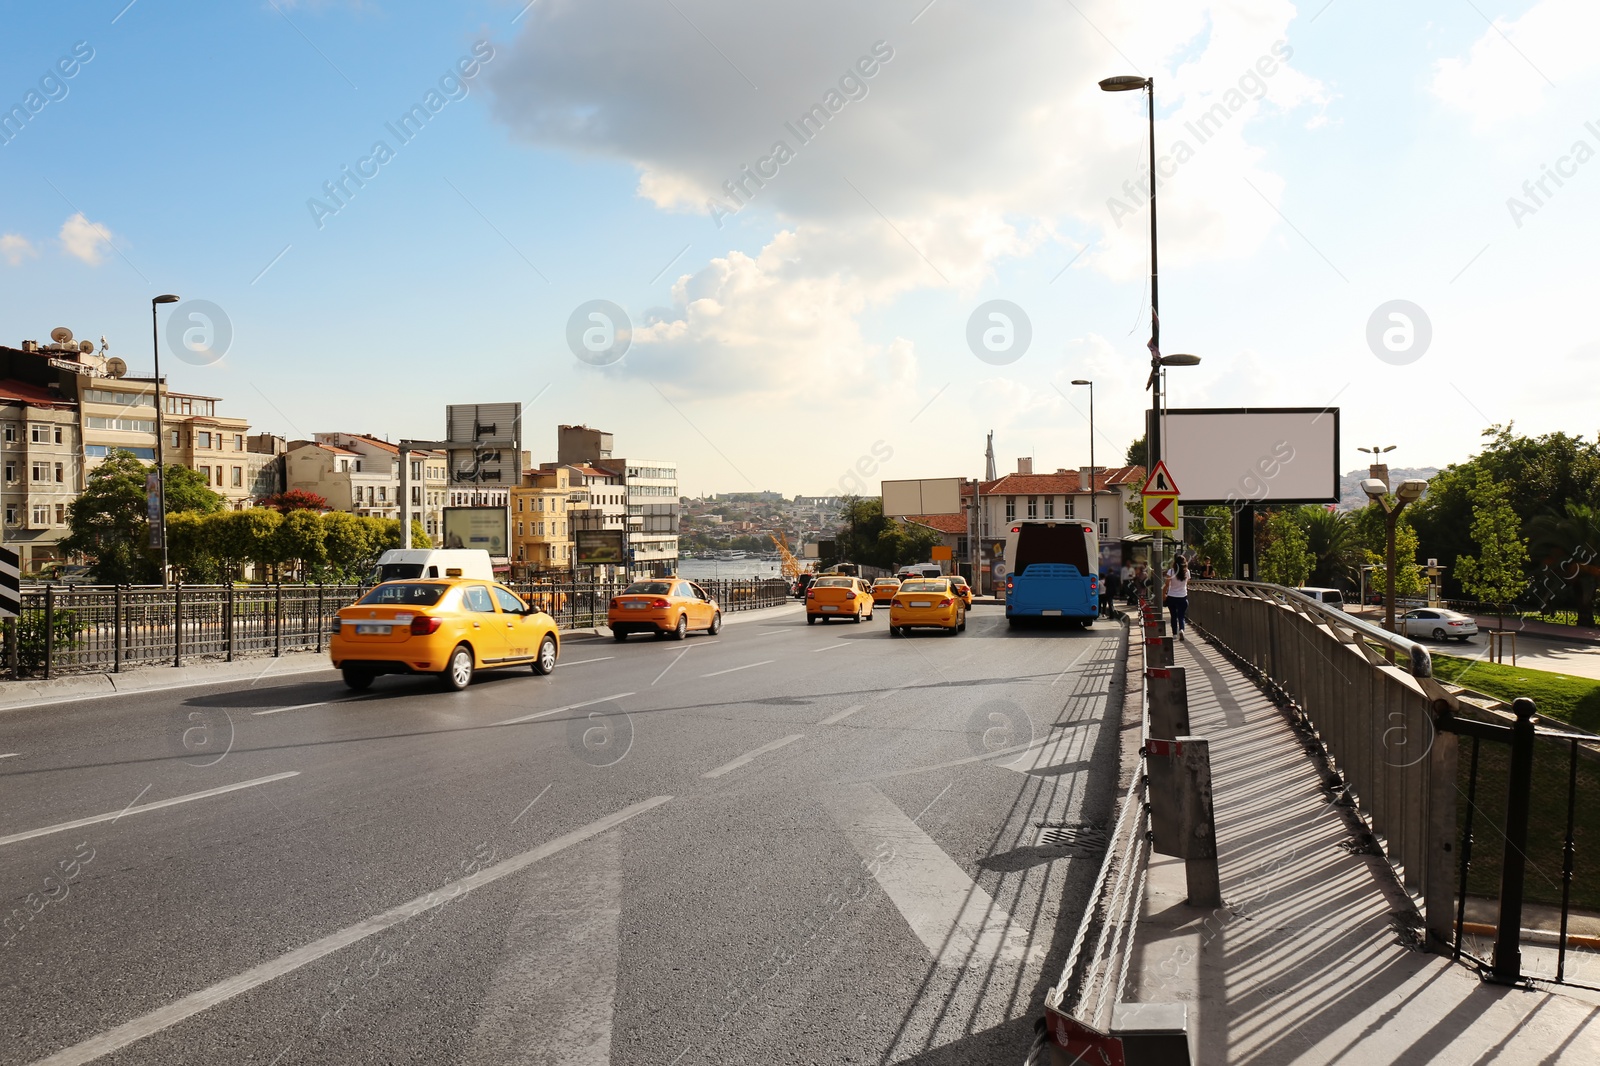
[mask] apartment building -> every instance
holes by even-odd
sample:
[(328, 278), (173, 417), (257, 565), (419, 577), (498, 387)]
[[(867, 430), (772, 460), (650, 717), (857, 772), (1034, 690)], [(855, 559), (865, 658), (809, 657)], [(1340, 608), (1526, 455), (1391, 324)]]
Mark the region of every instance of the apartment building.
[(443, 510), (448, 501), (449, 471), (448, 456), (444, 451), (408, 452), (409, 473), (410, 510), (414, 520), (422, 522), (431, 540), (436, 544), (440, 543), (443, 530)]
[(1020, 458), (1017, 472), (979, 483), (980, 502), (979, 511), (980, 534), (986, 548), (1005, 537), (1010, 524), (1018, 520), (1096, 519), (1101, 544), (1102, 566), (1121, 556), (1118, 542), (1129, 535), (1130, 515), (1126, 505), (1142, 486), (1146, 474), (1143, 466), (1101, 467), (1082, 467), (1076, 470), (1058, 469), (1053, 473), (1034, 473), (1032, 458)]
[(166, 463), (186, 466), (200, 473), (212, 490), (223, 496), (231, 509), (239, 510), (249, 506), (256, 494), (251, 471), (252, 461), (248, 443), (250, 427), (246, 419), (217, 415), (216, 408), (219, 398), (164, 390), (163, 431), (165, 435), (163, 458)]
[(78, 404), (51, 390), (16, 380), (0, 380), (0, 460), (3, 464), (3, 476), (0, 480), (0, 540), (19, 554), (21, 567), (25, 573), (37, 572), (45, 564), (61, 560), (60, 541), (68, 534), (67, 510), (82, 488), (81, 442)]
[(514, 567), (526, 573), (554, 570), (571, 570), (574, 558), (574, 531), (578, 528), (592, 528), (582, 525), (590, 510), (588, 490), (583, 486), (581, 468), (550, 463), (548, 468), (525, 472), (524, 485), (510, 490), (511, 510), (511, 556)]
[(285, 489), (313, 492), (327, 500), (330, 508), (366, 516), (386, 518), (399, 518), (398, 481), (392, 463), (380, 462), (377, 470), (366, 468), (366, 457), (356, 450), (316, 441), (297, 440), (289, 443), (284, 457)]
[(678, 535), (681, 511), (676, 463), (666, 460), (625, 458), (594, 464), (622, 475), (627, 502), (628, 544), (632, 573), (641, 576), (667, 576), (676, 574), (679, 554)]

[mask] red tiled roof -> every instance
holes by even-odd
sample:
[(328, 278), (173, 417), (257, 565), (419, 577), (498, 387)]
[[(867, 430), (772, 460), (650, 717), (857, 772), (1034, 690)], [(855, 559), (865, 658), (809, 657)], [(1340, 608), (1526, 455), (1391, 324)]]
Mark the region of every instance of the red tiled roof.
[(962, 535), (968, 533), (968, 522), (966, 516), (954, 514), (907, 516), (907, 521), (924, 526), (945, 534)]
[[(1074, 494), (1088, 492), (1083, 485), (1079, 471), (1065, 471), (1051, 474), (1007, 474), (994, 481), (981, 483), (982, 495), (1013, 495), (1024, 494), (1041, 495)], [(1102, 470), (1096, 477), (1097, 491), (1105, 491), (1124, 484), (1142, 485), (1145, 475), (1143, 467), (1136, 465)]]
[(47, 389), (13, 379), (2, 379), (0, 383), (0, 400), (13, 400), (41, 407), (74, 407), (73, 401)]
[(374, 437), (362, 434), (352, 434), (356, 438), (398, 456), (399, 450), (398, 446)]

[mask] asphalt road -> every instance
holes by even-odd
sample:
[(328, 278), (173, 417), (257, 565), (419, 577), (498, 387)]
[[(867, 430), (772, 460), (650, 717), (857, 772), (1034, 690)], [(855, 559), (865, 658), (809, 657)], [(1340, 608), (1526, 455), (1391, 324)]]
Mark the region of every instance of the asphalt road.
[[(685, 642), (571, 640), (554, 675), (488, 674), (457, 695), (426, 679), (386, 678), (356, 699), (329, 673), (22, 709), (0, 714), (0, 882), (9, 916), (0, 938), (0, 1063), (534, 1063), (692, 1066), (698, 1063), (1021, 1063), (1101, 857), (1092, 830), (1107, 820), (1116, 771), (1119, 629), (1007, 629), (999, 608), (978, 608), (963, 635), (890, 638), (883, 612), (872, 623), (807, 627), (796, 610), (770, 611)], [(1089, 824), (1073, 846), (1038, 846), (1039, 823)]]

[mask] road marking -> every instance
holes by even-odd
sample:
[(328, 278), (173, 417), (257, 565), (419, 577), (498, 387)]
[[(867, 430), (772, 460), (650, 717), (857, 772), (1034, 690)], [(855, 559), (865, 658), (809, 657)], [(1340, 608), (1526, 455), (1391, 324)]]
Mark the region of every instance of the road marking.
[(559, 665), (568, 667), (590, 663), (610, 660), (615, 658), (615, 656), (608, 656), (561, 663)]
[(785, 737), (757, 748), (735, 759), (701, 775), (704, 778), (715, 778), (726, 774), (747, 764), (762, 755), (778, 749), (802, 738), (804, 734), (798, 734)]
[(628, 807), (532, 849), (257, 966), (36, 1062), (33, 1066), (80, 1066), (130, 1045), (339, 950), (406, 921), (609, 830), (671, 800), (672, 796), (657, 796)]
[(818, 653), (836, 649), (836, 648), (855, 643), (858, 641), (851, 640), (849, 641), (841, 641), (829, 646), (817, 649), (814, 649), (812, 653)]
[(371, 696), (356, 696), (329, 700), (253, 712), (254, 716), (261, 716), (313, 708), (322, 706), (346, 703), (375, 698)]
[(300, 771), (290, 771), (136, 806), (131, 805), (118, 812), (107, 813), (33, 830), (25, 831), (0, 838), (0, 846), (6, 845), (104, 822), (114, 822), (127, 815), (144, 813), (256, 786), (275, 782), (299, 775)]
[(838, 723), (853, 714), (863, 709), (867, 705), (863, 704), (858, 704), (829, 716), (818, 723), (819, 727)]
[(568, 852), (560, 861), (529, 870), (517, 883), (518, 904), (501, 930), (499, 953), (475, 1011), (476, 1020), (460, 1062), (469, 1066), (522, 1062), (560, 1063), (564, 1066), (609, 1066), (616, 995), (623, 874), (621, 833), (609, 833)]
[(651, 683), (652, 686), (661, 680), (672, 667), (691, 649), (685, 648), (675, 657), (669, 663), (656, 677)]
[[(903, 812), (871, 785), (862, 784), (833, 789), (822, 798), (833, 818), (940, 970), (956, 971), (999, 964), (1012, 966), (1043, 960), (1043, 944), (1030, 944), (1030, 933), (1022, 923), (1014, 923), (1008, 913)], [(891, 857), (885, 859), (879, 849), (886, 842), (893, 847)]]
[(545, 794), (553, 787), (553, 784), (547, 784), (543, 790), (514, 818), (510, 824), (515, 825), (538, 801)]
[(706, 678), (757, 667), (763, 665), (768, 665), (776, 660), (768, 660), (713, 672), (701, 675), (702, 678)]
[(633, 692), (627, 692), (591, 700), (562, 706), (528, 715), (493, 723), (495, 725), (505, 725), (521, 723), (569, 710), (577, 709), (624, 698), (636, 694)]
[(0, 758), (6, 758), (19, 757), (21, 753), (3, 753), (5, 754), (0, 754)]

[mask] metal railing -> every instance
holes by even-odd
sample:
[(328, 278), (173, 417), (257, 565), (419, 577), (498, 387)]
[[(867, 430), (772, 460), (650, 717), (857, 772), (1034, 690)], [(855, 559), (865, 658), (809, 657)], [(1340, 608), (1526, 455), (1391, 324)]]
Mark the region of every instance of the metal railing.
[(1403, 886), (1421, 910), (1428, 948), (1446, 954), (1452, 950), (1455, 916), (1458, 737), (1446, 725), (1458, 706), (1456, 698), (1433, 678), (1431, 656), (1427, 647), (1280, 586), (1248, 581), (1211, 580), (1190, 585), (1190, 619), (1237, 662), (1261, 679), (1326, 755), (1341, 800), (1363, 820)]
[[(197, 659), (232, 661), (235, 657), (280, 654), (298, 650), (323, 651), (334, 612), (361, 596), (367, 585), (280, 585), (262, 586), (181, 586), (171, 587), (49, 586), (22, 591), (20, 617), (5, 624), (0, 659), (4, 678), (48, 678), (65, 674), (162, 664), (179, 666)], [(508, 585), (530, 602), (553, 616), (563, 630), (604, 626), (610, 598), (625, 589), (626, 582), (578, 582), (535, 579)], [(788, 602), (788, 583), (780, 579), (728, 579), (697, 582), (726, 613), (781, 605)]]

